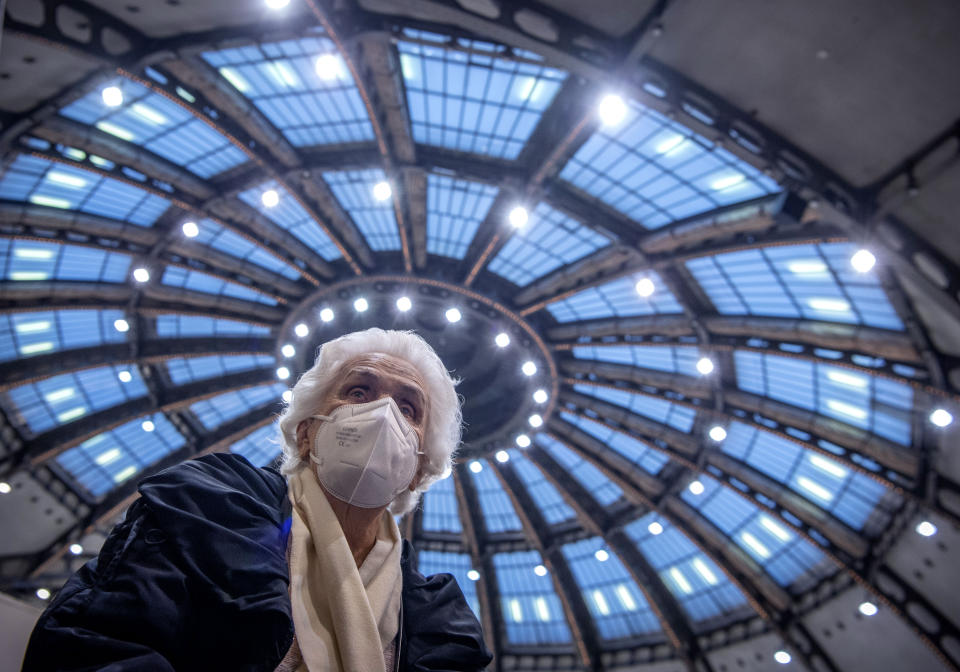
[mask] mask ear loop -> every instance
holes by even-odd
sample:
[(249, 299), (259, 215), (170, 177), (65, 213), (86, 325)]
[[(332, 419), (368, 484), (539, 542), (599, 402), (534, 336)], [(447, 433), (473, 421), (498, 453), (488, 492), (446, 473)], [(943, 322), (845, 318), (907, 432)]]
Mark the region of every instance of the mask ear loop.
[[(329, 421), (332, 420), (332, 416), (318, 414), (307, 417), (310, 419), (317, 419), (325, 421)], [(317, 464), (321, 464), (321, 460), (316, 456), (312, 448), (309, 451), (310, 460)]]

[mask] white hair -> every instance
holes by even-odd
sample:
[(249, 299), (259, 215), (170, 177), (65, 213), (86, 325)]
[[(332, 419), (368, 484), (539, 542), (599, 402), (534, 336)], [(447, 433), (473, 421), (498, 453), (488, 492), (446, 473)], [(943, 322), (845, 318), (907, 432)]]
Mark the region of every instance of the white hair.
[(415, 367), (424, 379), (428, 404), (423, 444), (422, 478), (415, 491), (405, 490), (392, 501), (388, 508), (394, 515), (402, 515), (414, 509), (422, 493), (451, 468), (454, 451), (460, 443), (462, 419), (460, 399), (455, 390), (458, 381), (449, 374), (440, 358), (425, 340), (413, 332), (372, 328), (344, 335), (322, 345), (313, 366), (301, 376), (292, 391), (292, 398), (280, 417), (279, 426), (283, 451), (282, 473), (288, 476), (304, 468), (310, 461), (301, 459), (297, 441), (297, 428), (300, 423), (314, 414), (335, 382), (334, 377), (347, 361), (366, 354), (381, 353), (397, 357)]

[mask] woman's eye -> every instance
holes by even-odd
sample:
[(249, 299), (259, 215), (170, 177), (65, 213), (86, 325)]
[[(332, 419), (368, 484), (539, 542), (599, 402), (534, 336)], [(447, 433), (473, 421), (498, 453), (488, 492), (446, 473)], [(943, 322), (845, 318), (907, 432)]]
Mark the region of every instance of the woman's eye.
[(347, 392), (347, 397), (352, 400), (363, 400), (366, 396), (366, 391), (362, 388), (353, 388)]
[(415, 411), (410, 405), (404, 405), (400, 407), (401, 414), (407, 417), (413, 419), (415, 416)]

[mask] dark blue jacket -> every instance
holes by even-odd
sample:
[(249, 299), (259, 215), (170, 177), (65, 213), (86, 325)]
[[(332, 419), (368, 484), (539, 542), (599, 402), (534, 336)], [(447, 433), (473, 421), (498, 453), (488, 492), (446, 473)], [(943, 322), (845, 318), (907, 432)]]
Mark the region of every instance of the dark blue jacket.
[[(213, 454), (176, 466), (143, 481), (139, 487), (141, 495), (105, 542), (97, 559), (88, 563), (70, 578), (38, 621), (28, 645), (23, 670), (30, 672), (52, 670), (75, 671), (95, 670), (169, 672), (173, 670), (273, 672), (290, 646), (294, 632), (288, 589), (288, 568), (285, 555), (290, 510), (285, 479), (275, 471), (256, 468), (239, 455)], [(400, 670), (482, 670), (493, 658), (483, 644), (481, 629), (453, 576), (442, 574), (426, 578), (410, 566), (411, 546), (405, 541), (402, 558), (402, 617), (398, 661)]]

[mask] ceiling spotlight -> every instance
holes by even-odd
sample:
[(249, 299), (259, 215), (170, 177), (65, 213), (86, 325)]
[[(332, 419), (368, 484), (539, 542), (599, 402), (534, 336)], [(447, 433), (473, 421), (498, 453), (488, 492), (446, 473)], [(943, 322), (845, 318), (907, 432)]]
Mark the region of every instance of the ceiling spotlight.
[(131, 382), (132, 378), (132, 374), (127, 370), (122, 370), (118, 372), (118, 378), (121, 382), (126, 383)]
[(309, 333), (309, 327), (304, 323), (300, 323), (295, 326), (294, 331), (296, 336), (300, 338), (306, 337)]
[(385, 201), (391, 198), (392, 194), (392, 189), (389, 183), (385, 181), (381, 181), (374, 186), (372, 191), (374, 198), (378, 201)]
[(450, 465), (447, 465), (443, 470), (438, 480), (444, 480), (448, 478), (452, 475), (452, 469)]
[(538, 414), (532, 414), (528, 419), (529, 424), (534, 428), (538, 428), (543, 425), (543, 421), (542, 417)]
[(495, 338), (495, 344), (500, 348), (507, 347), (510, 343), (510, 337), (506, 332), (502, 332), (497, 334)]
[(321, 80), (330, 81), (337, 79), (341, 74), (341, 66), (339, 57), (335, 54), (327, 53), (319, 56), (315, 62), (315, 72)]
[(141, 425), (142, 430), (146, 432), (153, 432), (156, 428), (154, 423), (150, 420), (144, 420)]
[(699, 359), (696, 365), (698, 372), (703, 375), (707, 375), (713, 372), (715, 367), (714, 363), (709, 357), (704, 357)]
[(261, 197), (261, 201), (264, 206), (268, 208), (272, 208), (278, 205), (279, 201), (279, 193), (275, 190), (271, 189), (262, 193)]
[(727, 435), (725, 428), (719, 425), (714, 425), (716, 426), (711, 427), (708, 433), (709, 437), (713, 440), (717, 442), (723, 441)]
[(471, 580), (471, 581), (475, 581), (479, 580), (480, 576), (479, 571), (472, 569), (467, 572), (467, 578)]
[(510, 458), (508, 453), (504, 450), (498, 450), (495, 455), (495, 459), (500, 463), (504, 463), (508, 462)]
[(292, 390), (286, 389), (281, 395), (283, 402), (288, 404), (292, 401), (293, 395)]
[(698, 496), (704, 492), (704, 487), (703, 483), (698, 480), (694, 480), (689, 484), (688, 489), (693, 495)]
[(128, 322), (124, 319), (117, 319), (114, 323), (114, 328), (119, 332), (123, 333), (129, 331), (130, 326)]
[(617, 126), (622, 122), (627, 113), (627, 107), (622, 97), (615, 94), (607, 94), (600, 102), (598, 106), (598, 114), (602, 123), (606, 126)]
[(651, 296), (655, 290), (655, 285), (651, 279), (645, 277), (638, 281), (635, 286), (635, 290), (639, 296), (646, 298)]
[(861, 614), (868, 617), (876, 615), (878, 612), (878, 608), (873, 602), (865, 601), (859, 605), (858, 609)]
[(37, 597), (42, 600), (46, 600), (50, 598), (51, 594), (49, 590), (45, 588), (39, 588), (36, 592)]
[(461, 320), (462, 316), (461, 312), (456, 308), (450, 308), (445, 312), (445, 316), (448, 322), (453, 323), (459, 322)]
[(508, 220), (513, 227), (519, 229), (524, 227), (527, 223), (529, 218), (528, 211), (522, 206), (517, 206), (511, 210), (508, 216)]
[(289, 0), (265, 0), (265, 3), (268, 8), (273, 10), (277, 10), (281, 9), (285, 7), (289, 4)]
[(609, 554), (606, 550), (602, 549), (598, 549), (594, 554), (596, 559), (601, 562), (606, 562), (609, 558)]
[(538, 369), (536, 365), (533, 361), (527, 360), (529, 361), (524, 362), (521, 368), (523, 374), (527, 376), (532, 376), (536, 374)]
[(366, 311), (369, 307), (368, 301), (365, 298), (361, 297), (354, 301), (353, 307), (356, 311), (361, 313)]
[(948, 427), (953, 421), (953, 415), (948, 411), (942, 408), (938, 408), (930, 413), (929, 418), (931, 423), (938, 427)]
[(663, 532), (663, 528), (662, 524), (656, 521), (652, 521), (648, 526), (649, 533), (655, 536), (659, 535)]
[(870, 271), (875, 266), (876, 258), (873, 253), (866, 249), (861, 248), (851, 256), (850, 261), (851, 264), (855, 270), (861, 273), (865, 273)]
[(934, 536), (938, 530), (936, 526), (932, 523), (928, 521), (923, 521), (915, 527), (916, 532), (922, 536), (929, 537)]
[(182, 224), (182, 231), (185, 236), (189, 238), (193, 238), (199, 236), (199, 228), (196, 222), (191, 221), (187, 221)]
[(122, 105), (124, 100), (122, 90), (116, 86), (110, 86), (103, 89), (101, 93), (102, 99), (105, 104), (110, 107), (116, 107)]
[(535, 403), (540, 404), (545, 403), (548, 399), (548, 395), (546, 391), (542, 389), (537, 389), (533, 394), (533, 399)]
[(534, 573), (538, 576), (542, 577), (547, 574), (547, 570), (545, 566), (541, 564), (534, 567)]
[(774, 658), (777, 663), (782, 664), (789, 664), (792, 659), (791, 655), (787, 652), (783, 650), (779, 650), (774, 654)]
[(320, 311), (319, 317), (320, 316), (321, 321), (326, 322), (324, 323), (331, 322), (334, 318), (334, 311), (329, 308), (325, 308)]
[(9, 494), (12, 489), (9, 483), (5, 482), (0, 482), (0, 494)]
[(515, 441), (518, 446), (522, 448), (526, 448), (531, 445), (531, 441), (528, 435), (524, 434), (520, 434), (516, 437)]
[(80, 555), (83, 551), (83, 547), (79, 543), (75, 543), (70, 545), (69, 549), (71, 554), (76, 555)]
[(292, 358), (295, 354), (295, 349), (293, 345), (289, 344), (285, 344), (281, 349), (282, 355), (286, 358)]
[(402, 296), (397, 299), (396, 304), (397, 309), (402, 312), (408, 312), (412, 307), (412, 302), (410, 298), (405, 296)]
[(150, 280), (150, 274), (147, 268), (139, 267), (141, 268), (136, 268), (133, 272), (133, 276), (135, 280), (140, 283), (144, 283)]
[(276, 369), (276, 374), (279, 380), (287, 380), (290, 376), (290, 370), (286, 367), (280, 367)]
[(480, 473), (483, 469), (483, 465), (478, 461), (475, 460), (470, 463), (469, 467), (472, 472), (476, 474)]

